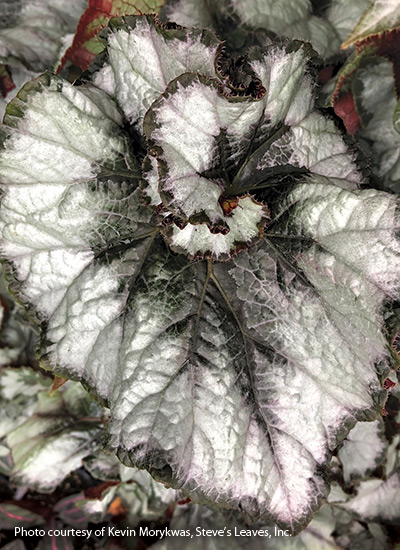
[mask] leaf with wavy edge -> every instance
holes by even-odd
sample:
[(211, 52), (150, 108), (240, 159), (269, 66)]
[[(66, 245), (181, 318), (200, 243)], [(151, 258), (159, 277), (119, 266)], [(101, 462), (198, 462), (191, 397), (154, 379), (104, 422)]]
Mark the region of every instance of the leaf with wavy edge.
[(397, 468), (386, 480), (378, 479), (371, 479), (361, 482), (357, 489), (357, 495), (346, 502), (337, 505), (353, 514), (362, 521), (369, 522), (377, 522), (397, 525), (399, 521), (400, 499), (400, 473)]
[(169, 82), (181, 74), (188, 71), (199, 72), (207, 76), (215, 76), (215, 58), (221, 47), (221, 43), (214, 34), (208, 31), (181, 28), (169, 29), (155, 23), (154, 17), (144, 16), (142, 17), (127, 17), (123, 19), (113, 19), (105, 33), (107, 48), (107, 56), (102, 67), (93, 77), (94, 84), (116, 99), (130, 123), (140, 132), (144, 115), (152, 103), (165, 89)]
[[(324, 471), (332, 451), (356, 420), (371, 420), (377, 417), (385, 395), (374, 365), (384, 377), (390, 361), (381, 312), (384, 303), (398, 295), (399, 245), (395, 238), (398, 226), (396, 197), (373, 190), (358, 191), (355, 182), (343, 179), (340, 167), (328, 178), (316, 174), (268, 195), (271, 220), (263, 241), (227, 262), (190, 262), (186, 256), (173, 253), (154, 227), (150, 212), (139, 206), (135, 160), (113, 99), (88, 85), (75, 88), (54, 77), (25, 91), (8, 108), (9, 137), (0, 159), (2, 180), (7, 179), (2, 208), (3, 247), (17, 283), (13, 286), (21, 299), (31, 303), (42, 323), (41, 359), (50, 369), (82, 381), (111, 408), (107, 443), (126, 462), (145, 468), (165, 483), (184, 489), (194, 499), (240, 509), (253, 520), (270, 519), (295, 532), (304, 527), (329, 490)], [(291, 103), (283, 94), (287, 107), (278, 116), (286, 118)]]
[(146, 183), (143, 187), (152, 205), (161, 203), (186, 225), (170, 225), (166, 232), (169, 243), (174, 250), (188, 254), (191, 258), (200, 256), (221, 259), (258, 240), (267, 215), (257, 203), (249, 197), (239, 199), (233, 212), (225, 213), (221, 199), (270, 185), (274, 175), (309, 172), (324, 175), (335, 174), (335, 178), (353, 182), (355, 187), (361, 180), (353, 159), (336, 127), (313, 109), (312, 87), (306, 71), (308, 56), (307, 48), (298, 42), (282, 46), (273, 46), (264, 51), (254, 48), (249, 57), (251, 67), (265, 89), (262, 99), (227, 97), (223, 95), (215, 81), (198, 75), (185, 74), (173, 80), (161, 97), (152, 104), (144, 119), (144, 132), (159, 163), (157, 174), (154, 159), (147, 158), (144, 167)]
[(347, 484), (355, 479), (364, 478), (375, 470), (384, 459), (387, 449), (387, 443), (385, 439), (383, 421), (380, 419), (369, 423), (359, 423), (352, 429), (339, 450), (338, 455), (342, 463), (344, 480)]

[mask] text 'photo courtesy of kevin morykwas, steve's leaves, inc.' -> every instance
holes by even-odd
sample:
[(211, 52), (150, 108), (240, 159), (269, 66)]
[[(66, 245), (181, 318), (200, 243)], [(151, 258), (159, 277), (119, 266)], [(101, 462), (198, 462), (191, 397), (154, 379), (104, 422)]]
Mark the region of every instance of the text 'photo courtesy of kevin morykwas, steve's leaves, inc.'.
[(105, 49), (75, 85), (48, 72), (24, 86), (7, 108), (0, 161), (2, 253), (10, 289), (41, 328), (40, 364), (60, 376), (79, 381), (110, 411), (106, 443), (125, 464), (147, 469), (156, 479), (191, 496), (192, 501), (240, 510), (247, 521), (273, 521), (295, 534), (305, 527), (330, 492), (326, 471), (332, 452), (357, 422), (376, 420), (387, 397), (382, 385), (393, 363), (384, 325), (384, 313), (398, 297), (400, 264), (398, 197), (371, 188), (356, 163), (356, 158), (333, 121), (314, 106), (313, 49), (302, 41), (283, 41), (250, 49), (245, 57), (231, 57), (213, 31), (160, 23), (152, 16), (113, 18), (101, 34)]

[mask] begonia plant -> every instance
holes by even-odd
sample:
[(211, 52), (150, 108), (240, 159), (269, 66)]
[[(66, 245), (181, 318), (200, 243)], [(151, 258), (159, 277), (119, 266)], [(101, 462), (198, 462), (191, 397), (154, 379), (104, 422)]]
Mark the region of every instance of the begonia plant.
[[(37, 352), (40, 365), (63, 377), (82, 382), (97, 401), (110, 409), (106, 444), (125, 464), (147, 469), (155, 479), (190, 496), (191, 501), (239, 512), (247, 523), (273, 522), (293, 535), (305, 528), (329, 494), (328, 470), (332, 453), (358, 421), (372, 421), (362, 433), (378, 443), (364, 462), (350, 461), (344, 472), (344, 482), (365, 477), (383, 461), (387, 448), (380, 446), (382, 426), (378, 419), (387, 398), (386, 379), (399, 360), (391, 344), (397, 323), (392, 323), (400, 282), (398, 197), (370, 187), (366, 172), (360, 169), (356, 147), (345, 138), (332, 115), (315, 106), (317, 57), (332, 54), (300, 40), (307, 37), (276, 28), (274, 37), (263, 30), (253, 39), (257, 26), (250, 17), (243, 27), (251, 36), (238, 56), (239, 33), (225, 45), (204, 18), (188, 28), (146, 14), (112, 19), (99, 36), (104, 50), (75, 84), (49, 71), (24, 86), (7, 107), (0, 158), (2, 251), (9, 288), (42, 332)], [(382, 485), (361, 485), (357, 497), (336, 507), (357, 515), (362, 507), (363, 492), (394, 490), (400, 485), (396, 466)], [(234, 2), (234, 19), (221, 17), (217, 31), (243, 15), (243, 2)], [(341, 449), (342, 457), (357, 450), (357, 431)], [(313, 34), (319, 20), (307, 6)], [(257, 1), (245, 13), (259, 13)]]

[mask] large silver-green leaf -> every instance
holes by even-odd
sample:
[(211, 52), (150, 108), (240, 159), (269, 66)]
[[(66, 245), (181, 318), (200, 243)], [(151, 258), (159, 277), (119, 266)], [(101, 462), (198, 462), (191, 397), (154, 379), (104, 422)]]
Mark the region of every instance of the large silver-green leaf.
[[(180, 75), (150, 108), (149, 118), (168, 114), (168, 98), (182, 99), (176, 118), (199, 119), (182, 83), (186, 80), (214, 98), (198, 104), (207, 123), (219, 111), (223, 128), (231, 139), (229, 162), (232, 168), (222, 197), (213, 196), (212, 209), (221, 204), (220, 219), (230, 218), (229, 199), (238, 211), (250, 189), (260, 204), (270, 212), (264, 238), (226, 262), (211, 260), (192, 261), (187, 249), (183, 255), (169, 248), (166, 225), (180, 229), (173, 203), (163, 187), (165, 162), (172, 173), (178, 174), (182, 157), (173, 155), (173, 132), (166, 131), (149, 153), (138, 135), (137, 116), (123, 118), (112, 96), (87, 84), (75, 87), (48, 75), (21, 92), (8, 108), (7, 122), (9, 134), (0, 157), (0, 177), (5, 186), (0, 219), (11, 287), (41, 321), (42, 337), (39, 353), (42, 363), (56, 372), (81, 381), (109, 407), (108, 445), (127, 464), (146, 469), (165, 484), (190, 493), (192, 500), (240, 510), (253, 521), (272, 520), (293, 533), (304, 527), (329, 493), (326, 471), (332, 451), (358, 420), (373, 420), (379, 415), (386, 393), (380, 384), (390, 365), (390, 352), (385, 338), (382, 307), (398, 296), (400, 265), (396, 196), (357, 188), (362, 179), (336, 128), (313, 109), (312, 86), (306, 71), (306, 50), (301, 43), (253, 51), (249, 60), (252, 83), (258, 81), (260, 94), (239, 100), (229, 88), (229, 98), (221, 96), (208, 75)], [(155, 209), (156, 193), (152, 193), (150, 210), (141, 204), (136, 156), (159, 155), (170, 147), (168, 159), (159, 158), (161, 208)], [(177, 123), (176, 147), (190, 158), (213, 149), (199, 127), (189, 129)], [(221, 151), (217, 148), (205, 175), (214, 184), (225, 168)], [(194, 133), (199, 132), (204, 149), (194, 152)], [(208, 194), (196, 196), (203, 212), (208, 208)], [(208, 230), (211, 220), (189, 219)], [(186, 41), (176, 41), (176, 54), (186, 49)], [(182, 197), (189, 195), (182, 177)], [(131, 75), (128, 70), (126, 90), (130, 90)], [(160, 126), (151, 131), (154, 143)], [(173, 199), (179, 199), (176, 179)], [(148, 59), (158, 65), (153, 51)], [(183, 211), (186, 217), (200, 212)], [(137, 114), (146, 108), (139, 102)], [(247, 126), (241, 120), (250, 114)]]
[[(289, 50), (292, 45), (284, 47), (271, 47), (265, 52), (254, 50), (250, 57), (251, 67), (264, 87), (261, 99), (227, 97), (220, 92), (215, 82), (197, 75), (184, 75), (174, 80), (158, 100), (153, 103), (144, 120), (144, 131), (159, 162), (158, 177), (154, 174), (154, 165), (146, 168), (147, 186), (145, 190), (153, 204), (162, 201), (167, 208), (188, 223), (183, 227), (176, 225), (169, 228), (166, 233), (173, 249), (193, 257), (200, 255), (218, 259), (225, 258), (231, 253), (258, 240), (267, 216), (265, 209), (249, 197), (240, 197), (232, 213), (227, 213), (224, 207), (224, 197), (261, 189), (271, 185), (273, 178), (291, 174), (311, 173), (334, 176), (356, 186), (361, 179), (352, 157), (334, 124), (313, 110), (312, 88), (306, 71), (307, 49), (296, 43), (294, 52)], [(206, 221), (213, 226), (209, 230)]]
[[(6, 142), (0, 169), (2, 182), (11, 184), (3, 196), (2, 231), (4, 239), (3, 252), (13, 258), (18, 277), (13, 290), (19, 293), (22, 300), (29, 302), (40, 320), (52, 318), (48, 326), (48, 338), (56, 343), (48, 351), (50, 359), (59, 364), (73, 366), (78, 377), (86, 366), (88, 378), (93, 379), (102, 357), (101, 347), (118, 346), (118, 326), (111, 321), (120, 315), (128, 292), (117, 294), (140, 259), (138, 250), (143, 249), (142, 240), (135, 241), (140, 234), (149, 234), (151, 227), (147, 224), (151, 216), (138, 201), (136, 162), (130, 151), (130, 140), (120, 127), (122, 119), (113, 101), (103, 92), (89, 86), (77, 88), (54, 76), (45, 75), (23, 89), (10, 106), (5, 120), (11, 128), (11, 135)], [(123, 253), (126, 263), (121, 264), (121, 243), (128, 249)], [(100, 333), (92, 330), (94, 322)], [(95, 342), (99, 346), (95, 352), (92, 348)], [(101, 395), (109, 382), (105, 382)], [(95, 298), (102, 296), (99, 304)]]
[(116, 99), (128, 120), (140, 131), (144, 114), (152, 103), (174, 78), (185, 72), (199, 72), (207, 76), (215, 76), (215, 57), (221, 46), (220, 42), (213, 33), (194, 29), (167, 29), (155, 23), (154, 17), (145, 16), (141, 17), (128, 17), (123, 20), (117, 19), (112, 20), (107, 31), (107, 55), (105, 64), (94, 77), (94, 83)]

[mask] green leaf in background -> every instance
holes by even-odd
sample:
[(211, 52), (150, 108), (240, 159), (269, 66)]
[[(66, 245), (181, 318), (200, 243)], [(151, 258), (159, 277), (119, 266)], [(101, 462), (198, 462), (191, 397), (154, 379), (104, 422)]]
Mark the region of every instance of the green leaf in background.
[(8, 433), (7, 442), (11, 450), (14, 466), (11, 475), (12, 482), (19, 485), (27, 485), (31, 488), (43, 492), (52, 492), (70, 472), (82, 466), (82, 459), (92, 453), (95, 446), (99, 445), (102, 433), (101, 408), (96, 405), (78, 383), (71, 383), (64, 391), (61, 390), (51, 397), (45, 391), (38, 396), (38, 403), (31, 416), (21, 425)]

